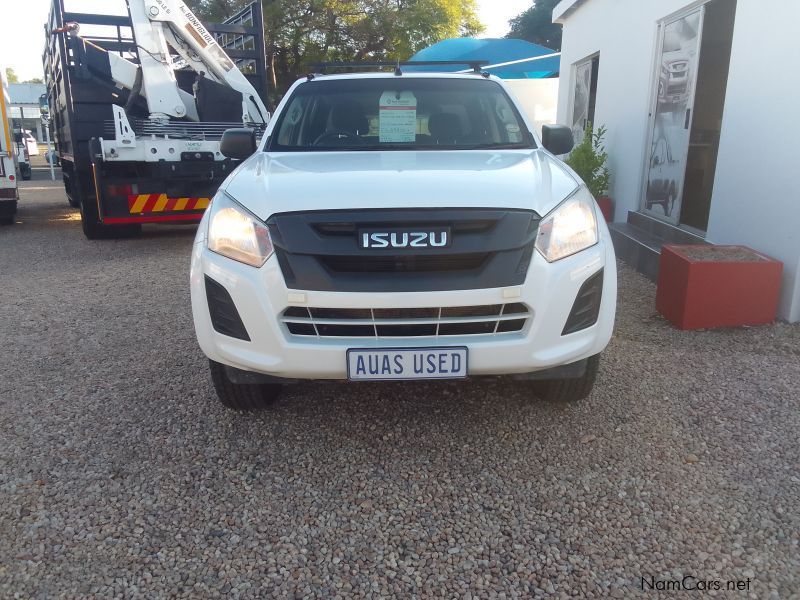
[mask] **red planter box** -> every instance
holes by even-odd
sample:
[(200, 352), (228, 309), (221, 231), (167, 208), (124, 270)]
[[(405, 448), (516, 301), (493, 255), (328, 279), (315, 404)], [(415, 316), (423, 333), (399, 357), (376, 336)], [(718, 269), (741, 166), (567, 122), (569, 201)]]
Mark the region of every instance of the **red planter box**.
[(656, 309), (679, 329), (701, 329), (770, 323), (775, 320), (780, 292), (782, 263), (744, 246), (691, 245), (687, 246), (666, 245), (662, 248), (657, 286)]
[(601, 196), (595, 199), (607, 223), (613, 222), (613, 202), (611, 198), (607, 196)]

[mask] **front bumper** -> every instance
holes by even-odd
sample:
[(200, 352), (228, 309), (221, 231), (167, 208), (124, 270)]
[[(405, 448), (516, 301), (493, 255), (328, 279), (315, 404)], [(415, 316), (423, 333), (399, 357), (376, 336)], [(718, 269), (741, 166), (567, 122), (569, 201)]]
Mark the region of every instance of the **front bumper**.
[[(207, 249), (201, 225), (192, 253), (191, 278), (192, 307), (197, 339), (204, 353), (212, 360), (239, 369), (287, 379), (346, 379), (346, 352), (348, 348), (390, 347), (465, 346), (469, 349), (469, 374), (479, 376), (530, 373), (576, 362), (601, 352), (609, 342), (612, 333), (616, 304), (616, 265), (612, 243), (606, 225), (601, 222), (599, 243), (573, 256), (549, 264), (535, 251), (524, 284), (510, 288), (402, 293), (351, 293), (320, 291), (300, 291), (287, 288), (280, 268), (274, 254), (261, 268), (256, 269), (215, 254)], [(370, 337), (336, 338), (294, 336), (278, 318), (290, 306), (341, 309), (380, 309), (475, 306), (522, 302), (528, 306), (531, 316), (522, 331), (492, 335), (470, 336), (379, 338)], [(212, 325), (205, 285), (207, 277), (224, 287), (233, 301), (250, 340), (237, 339), (217, 332)], [(603, 269), (603, 289), (598, 318), (595, 324), (582, 330), (564, 335), (563, 331), (581, 285)]]

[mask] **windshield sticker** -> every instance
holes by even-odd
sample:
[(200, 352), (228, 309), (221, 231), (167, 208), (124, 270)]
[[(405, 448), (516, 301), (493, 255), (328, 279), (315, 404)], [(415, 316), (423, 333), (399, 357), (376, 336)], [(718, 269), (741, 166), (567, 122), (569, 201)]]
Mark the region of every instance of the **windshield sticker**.
[(385, 91), (380, 98), (379, 111), (379, 141), (383, 143), (416, 142), (417, 115), (417, 100), (413, 93), (409, 91), (398, 92), (394, 91)]

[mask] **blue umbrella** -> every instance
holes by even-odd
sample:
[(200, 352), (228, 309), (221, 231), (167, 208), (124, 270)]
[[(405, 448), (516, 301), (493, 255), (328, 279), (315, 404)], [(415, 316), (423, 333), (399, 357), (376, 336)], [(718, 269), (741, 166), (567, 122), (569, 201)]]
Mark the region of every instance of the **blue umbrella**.
[[(490, 66), (487, 70), (491, 73), (505, 79), (544, 78), (558, 76), (560, 68), (560, 55), (532, 61), (523, 60), (546, 55), (557, 54), (554, 50), (519, 39), (478, 39), (464, 37), (444, 40), (418, 52), (411, 57), (409, 61), (436, 61), (483, 60), (488, 61)], [(466, 64), (462, 66), (456, 65), (417, 67), (405, 66), (404, 71), (428, 71), (453, 72), (469, 68)], [(503, 64), (511, 62), (515, 64)]]

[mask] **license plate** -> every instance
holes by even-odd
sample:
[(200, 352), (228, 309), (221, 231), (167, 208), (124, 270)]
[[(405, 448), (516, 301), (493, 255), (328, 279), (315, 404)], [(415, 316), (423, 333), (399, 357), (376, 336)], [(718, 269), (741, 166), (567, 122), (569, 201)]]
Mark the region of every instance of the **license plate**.
[(425, 347), (423, 348), (349, 349), (347, 355), (348, 378), (353, 381), (374, 380), (448, 379), (456, 379), (468, 377), (468, 353), (466, 347)]

